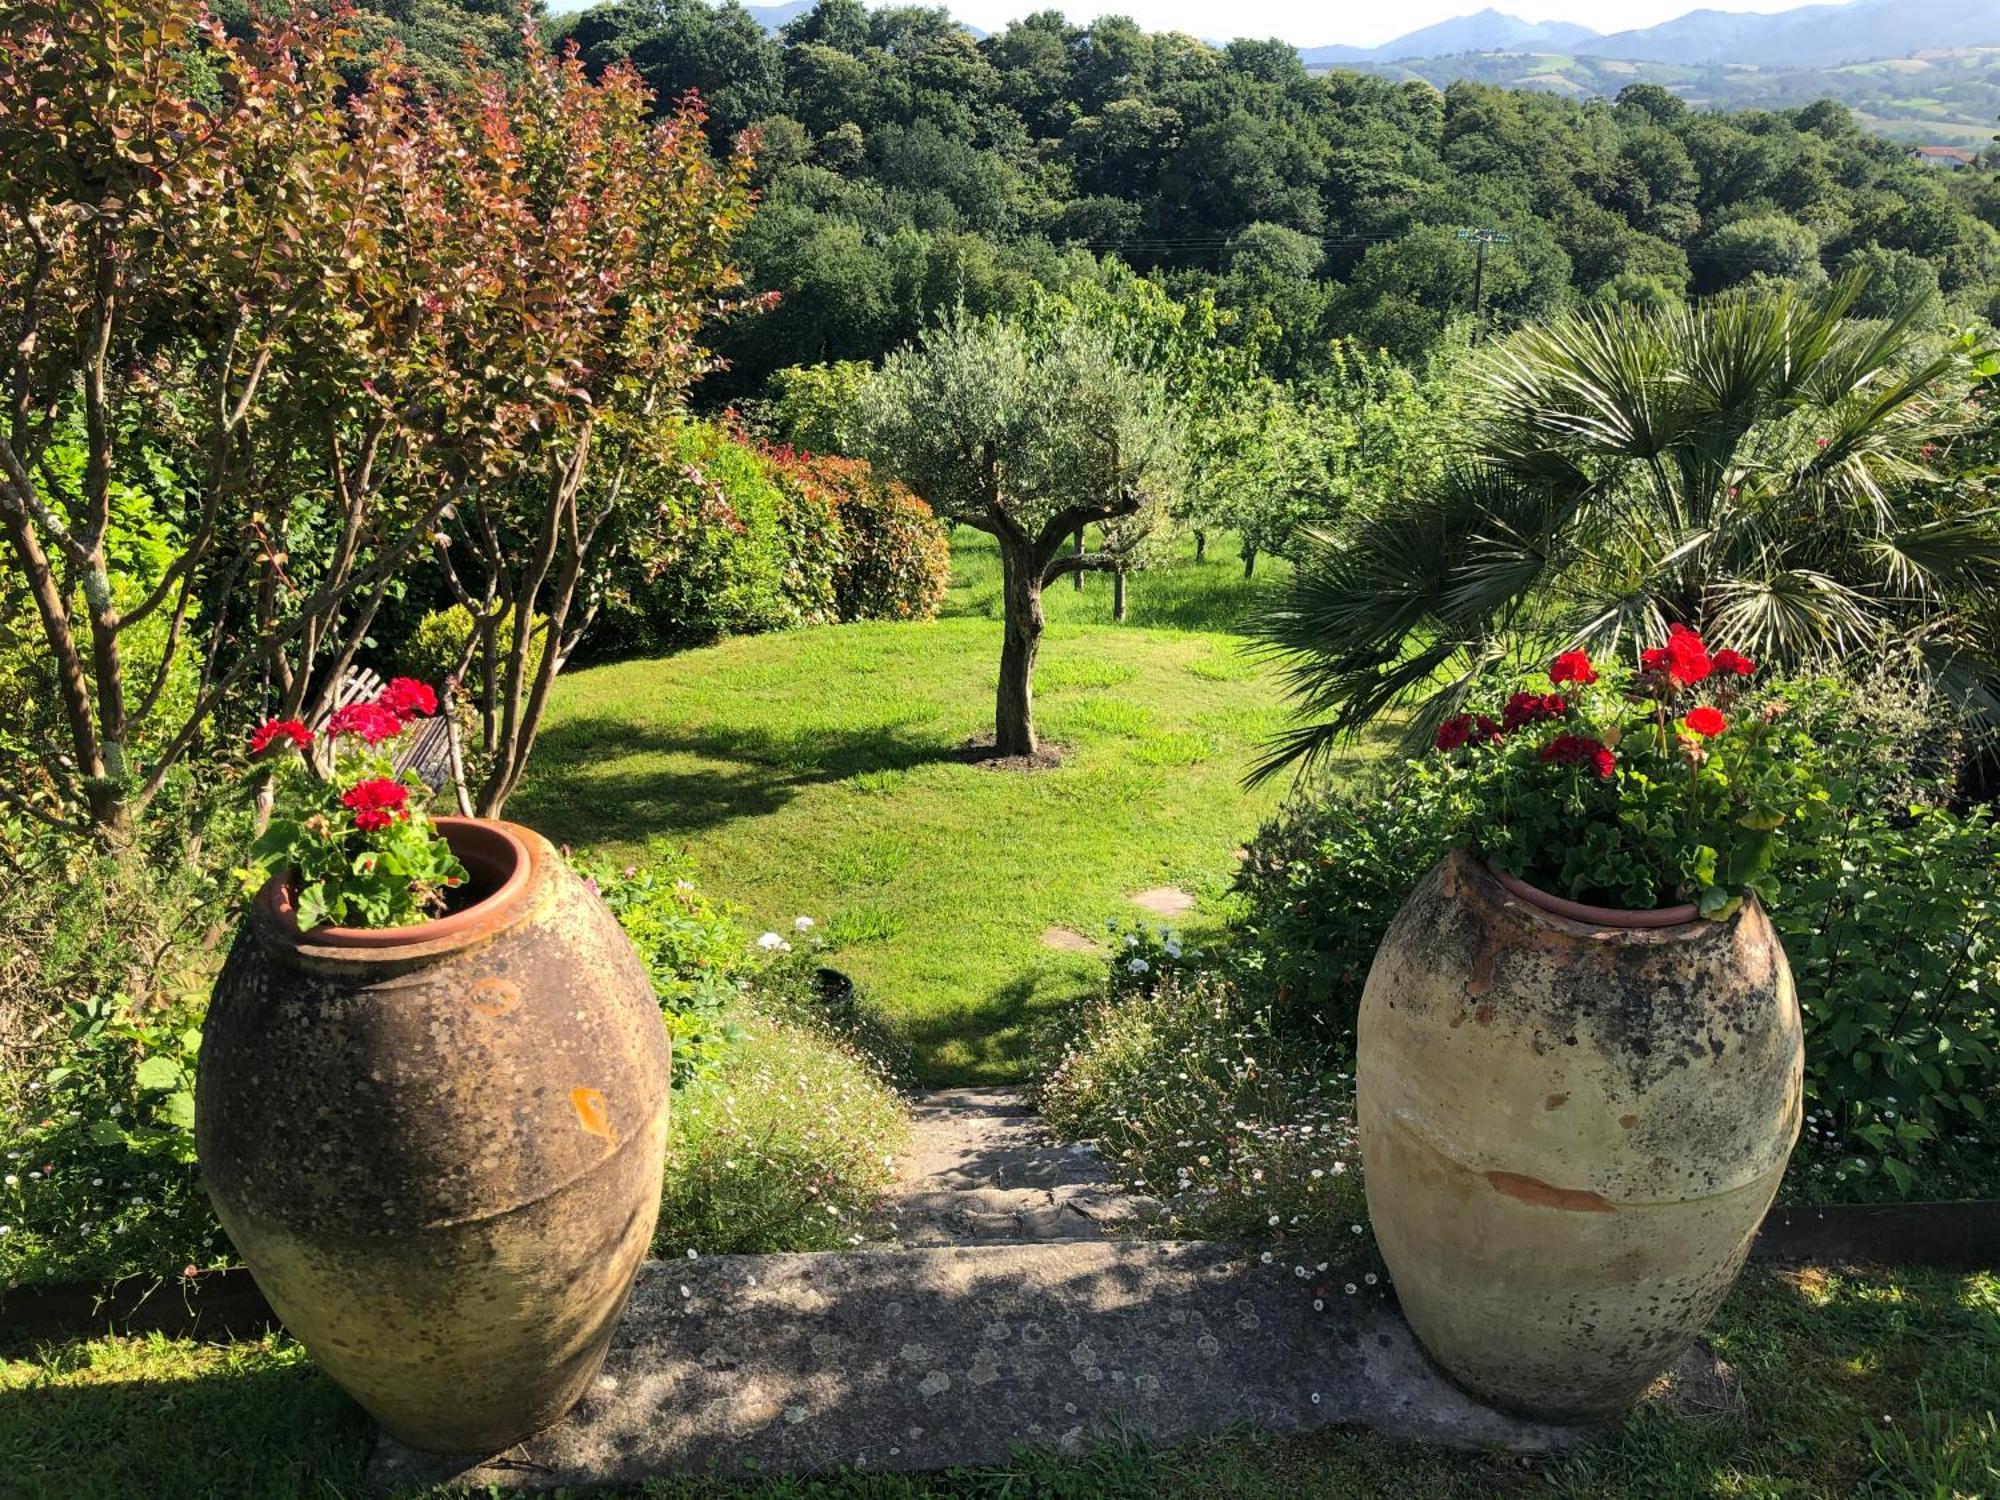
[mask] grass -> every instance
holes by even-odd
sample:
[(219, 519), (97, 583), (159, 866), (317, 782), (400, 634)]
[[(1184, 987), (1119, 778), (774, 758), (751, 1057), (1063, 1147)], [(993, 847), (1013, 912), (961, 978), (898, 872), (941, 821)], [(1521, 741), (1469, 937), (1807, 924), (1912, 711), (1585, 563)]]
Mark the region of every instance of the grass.
[[(2000, 1361), (2000, 1276), (1931, 1272), (1751, 1270), (1726, 1305), (1710, 1337), (1741, 1378), (1747, 1401), (1742, 1415), (1703, 1416), (1649, 1408), (1606, 1441), (1568, 1458), (1538, 1463), (1451, 1453), (1340, 1431), (1288, 1438), (1244, 1433), (1161, 1452), (1115, 1442), (1079, 1460), (1025, 1454), (1000, 1470), (911, 1477), (844, 1475), (735, 1488), (702, 1482), (662, 1484), (647, 1492), (674, 1500), (731, 1495), (747, 1500), (911, 1500), (932, 1496), (1151, 1498), (1163, 1493), (1270, 1498), (1312, 1494), (1447, 1500), (1492, 1496), (1624, 1500), (1706, 1495), (1798, 1500), (1837, 1496), (1940, 1500), (2000, 1495), (2000, 1429), (1994, 1418)], [(193, 1500), (339, 1500), (358, 1495), (373, 1429), (288, 1341), (276, 1337), (223, 1347), (162, 1339), (94, 1339), (0, 1361), (0, 1495), (14, 1500), (115, 1500), (141, 1495)]]
[(702, 888), (741, 904), (759, 926), (786, 931), (796, 914), (814, 917), (845, 968), (912, 1046), (919, 1077), (931, 1082), (1007, 1081), (1020, 1077), (1037, 1017), (1088, 990), (1103, 970), (1096, 955), (1044, 946), (1049, 926), (1100, 936), (1107, 920), (1143, 916), (1128, 897), (1151, 886), (1179, 886), (1199, 898), (1194, 927), (1213, 921), (1234, 876), (1235, 853), (1281, 794), (1276, 786), (1246, 792), (1240, 778), (1285, 716), (1273, 675), (1245, 653), (1239, 628), (1278, 564), (1247, 582), (1232, 548), (1218, 545), (1197, 565), (1187, 543), (1175, 567), (1133, 578), (1129, 621), (1111, 623), (1109, 580), (1094, 578), (1080, 594), (1062, 580), (1047, 592), (1048, 625), (1036, 678), (1038, 728), (1066, 754), (1059, 770), (1025, 774), (968, 765), (960, 747), (991, 726), (999, 647), (997, 555), (985, 536), (960, 530), (945, 615), (935, 622), (845, 626), (745, 638), (664, 659), (606, 666), (562, 678), (528, 779), (509, 812), (553, 836), (620, 861), (642, 859), (650, 847), (686, 850)]

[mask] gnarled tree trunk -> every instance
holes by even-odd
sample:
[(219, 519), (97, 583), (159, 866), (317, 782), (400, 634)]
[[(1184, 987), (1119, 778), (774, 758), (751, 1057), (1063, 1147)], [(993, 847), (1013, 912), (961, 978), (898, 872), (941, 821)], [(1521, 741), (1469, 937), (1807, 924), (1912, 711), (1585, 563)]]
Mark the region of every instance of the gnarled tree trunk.
[(1114, 571), (1114, 592), (1113, 615), (1114, 621), (1121, 623), (1125, 621), (1127, 616), (1127, 574), (1122, 568)]
[(996, 756), (1033, 755), (1038, 747), (1032, 707), (1032, 675), (1045, 622), (1041, 599), (1045, 565), (1032, 543), (1002, 538), (1004, 637), (996, 699)]

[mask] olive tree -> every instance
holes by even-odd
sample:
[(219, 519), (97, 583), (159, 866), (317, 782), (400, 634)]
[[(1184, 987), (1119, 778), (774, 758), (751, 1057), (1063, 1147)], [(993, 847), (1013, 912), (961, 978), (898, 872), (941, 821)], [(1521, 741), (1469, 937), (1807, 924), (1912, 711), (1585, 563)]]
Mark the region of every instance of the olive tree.
[[(1120, 356), (1109, 337), (1078, 318), (1025, 326), (994, 318), (973, 318), (961, 306), (928, 326), (916, 341), (892, 353), (863, 393), (863, 422), (871, 457), (927, 500), (942, 517), (993, 535), (1002, 560), (1004, 637), (996, 702), (996, 754), (1031, 755), (1038, 749), (1032, 706), (1032, 676), (1044, 626), (1042, 591), (1050, 581), (1077, 571), (1117, 571), (1127, 562), (1120, 551), (1165, 513), (1181, 481), (1182, 423), (1159, 381)], [(1107, 529), (1119, 546), (1065, 551), (1066, 541), (1091, 525)]]

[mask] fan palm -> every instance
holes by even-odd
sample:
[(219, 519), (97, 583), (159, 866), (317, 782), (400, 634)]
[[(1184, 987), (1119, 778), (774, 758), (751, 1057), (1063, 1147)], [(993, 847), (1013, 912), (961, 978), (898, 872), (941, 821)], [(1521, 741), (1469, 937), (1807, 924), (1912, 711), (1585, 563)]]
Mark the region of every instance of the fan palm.
[(1281, 658), (1302, 725), (1276, 740), (1257, 777), (1317, 756), (1387, 711), (1411, 708), (1410, 739), (1424, 739), (1486, 669), (1577, 644), (1605, 656), (1658, 638), (1676, 621), (1788, 669), (1900, 642), (1961, 691), (1995, 707), (1992, 641), (1966, 606), (2000, 582), (2000, 513), (1954, 501), (1933, 466), (1957, 432), (1956, 353), (1931, 354), (1915, 330), (1921, 303), (1882, 323), (1848, 317), (1864, 283), (1856, 277), (1817, 292), (1760, 291), (1684, 307), (1587, 311), (1515, 335), (1483, 357), (1465, 451), (1437, 486), (1390, 502), (1339, 532), (1314, 536), (1289, 588), (1258, 622), (1259, 637)]

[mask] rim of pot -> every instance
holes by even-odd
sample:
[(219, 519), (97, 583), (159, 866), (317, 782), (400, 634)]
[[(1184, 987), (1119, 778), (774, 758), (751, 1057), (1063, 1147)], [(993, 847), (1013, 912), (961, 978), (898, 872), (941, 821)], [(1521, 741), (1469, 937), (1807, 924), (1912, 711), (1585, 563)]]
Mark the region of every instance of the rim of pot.
[(1574, 901), (1542, 890), (1514, 876), (1487, 865), (1488, 872), (1510, 893), (1544, 911), (1592, 926), (1629, 929), (1658, 929), (1685, 925), (1699, 919), (1699, 908), (1692, 903), (1645, 910), (1602, 907)]
[(513, 825), (502, 821), (439, 815), (432, 822), (468, 872), (468, 884), (478, 899), (468, 906), (429, 922), (388, 928), (320, 927), (301, 929), (294, 906), (291, 872), (270, 879), (258, 900), (286, 939), (301, 946), (357, 951), (391, 949), (487, 935), (511, 915), (530, 885), (537, 859), (532, 843)]

